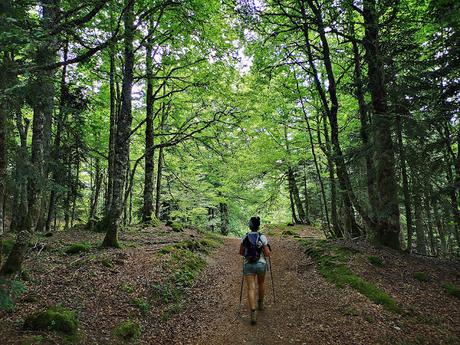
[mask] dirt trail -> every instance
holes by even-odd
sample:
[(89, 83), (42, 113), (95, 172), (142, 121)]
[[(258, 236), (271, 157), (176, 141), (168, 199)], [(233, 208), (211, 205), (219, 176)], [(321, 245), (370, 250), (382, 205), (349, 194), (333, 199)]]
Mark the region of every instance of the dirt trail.
[[(212, 256), (209, 264), (199, 281), (190, 292), (186, 308), (167, 323), (167, 327), (150, 339), (148, 343), (171, 344), (255, 344), (394, 344), (402, 329), (397, 326), (398, 316), (391, 315), (380, 307), (371, 303), (364, 297), (350, 289), (339, 290), (327, 283), (315, 270), (313, 263), (303, 252), (299, 245), (293, 239), (269, 237), (273, 248), (272, 257), (273, 271), (277, 300), (274, 304), (269, 276), (267, 274), (267, 287), (266, 310), (258, 313), (258, 324), (252, 327), (249, 322), (245, 288), (241, 317), (237, 316), (241, 278), (241, 262), (237, 253), (239, 245), (239, 239), (227, 239), (224, 246)], [(309, 235), (308, 228), (304, 236), (318, 237), (313, 230)], [(355, 313), (348, 310), (359, 310), (359, 318)]]

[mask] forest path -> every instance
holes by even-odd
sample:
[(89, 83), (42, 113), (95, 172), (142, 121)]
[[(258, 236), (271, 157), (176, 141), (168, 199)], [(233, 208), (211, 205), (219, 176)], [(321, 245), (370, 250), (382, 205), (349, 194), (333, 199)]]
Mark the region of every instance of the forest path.
[[(276, 297), (274, 304), (270, 277), (267, 272), (266, 287), (266, 310), (258, 313), (257, 326), (250, 325), (245, 286), (240, 318), (238, 311), (242, 263), (238, 253), (240, 239), (226, 239), (224, 244), (211, 258), (208, 266), (189, 294), (187, 305), (182, 312), (168, 322), (168, 326), (155, 335), (151, 343), (176, 344), (272, 344), (379, 344), (394, 343), (391, 339), (391, 333), (395, 332), (391, 324), (378, 319), (382, 308), (371, 303), (363, 296), (350, 289), (339, 290), (324, 280), (316, 271), (313, 263), (294, 239), (268, 236), (272, 249), (272, 260)], [(317, 230), (306, 228), (300, 236), (309, 238), (321, 238)], [(355, 313), (347, 311), (356, 309), (368, 311), (369, 318), (356, 317)]]

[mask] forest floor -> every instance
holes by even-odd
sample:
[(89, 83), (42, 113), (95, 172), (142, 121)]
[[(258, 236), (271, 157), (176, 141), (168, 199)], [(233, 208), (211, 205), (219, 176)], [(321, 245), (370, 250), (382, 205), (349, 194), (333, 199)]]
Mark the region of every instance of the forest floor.
[[(325, 243), (320, 233), (312, 227), (291, 227), (274, 227), (265, 231), (272, 246), (272, 263), (276, 297), (274, 302), (269, 274), (266, 280), (267, 287), (266, 310), (259, 312), (257, 325), (250, 326), (245, 287), (243, 305), (239, 309), (239, 297), (241, 278), (241, 259), (238, 255), (239, 240), (235, 238), (220, 238), (189, 230), (174, 232), (165, 227), (139, 229), (121, 234), (123, 249), (99, 250), (96, 245), (102, 240), (102, 235), (84, 231), (73, 231), (42, 239), (29, 254), (24, 277), (27, 290), (17, 301), (15, 312), (0, 312), (0, 344), (60, 344), (73, 342), (83, 344), (112, 344), (132, 342), (138, 344), (354, 344), (460, 344), (460, 299), (447, 293), (444, 283), (460, 286), (459, 262), (401, 254), (395, 251), (371, 246), (364, 242), (334, 241), (326, 243), (347, 253), (345, 265), (359, 278), (360, 285), (344, 284), (340, 288), (331, 282), (323, 262), (307, 246)], [(23, 330), (24, 320), (33, 313), (57, 305), (74, 311), (79, 322), (78, 336), (71, 339), (53, 332)], [(373, 302), (357, 290), (370, 284), (387, 293), (398, 308), (389, 308)], [(128, 320), (140, 326), (140, 332), (124, 335), (117, 331), (119, 325)], [(76, 241), (91, 244), (90, 248), (76, 254), (65, 253)], [(180, 256), (189, 251), (195, 256)]]

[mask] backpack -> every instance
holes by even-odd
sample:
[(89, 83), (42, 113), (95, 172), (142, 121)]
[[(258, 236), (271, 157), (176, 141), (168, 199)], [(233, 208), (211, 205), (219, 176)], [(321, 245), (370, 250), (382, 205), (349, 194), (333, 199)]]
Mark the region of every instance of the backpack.
[(255, 263), (259, 261), (262, 250), (263, 245), (260, 239), (261, 234), (257, 232), (250, 232), (252, 233), (247, 233), (243, 241), (244, 253), (244, 257), (248, 263)]

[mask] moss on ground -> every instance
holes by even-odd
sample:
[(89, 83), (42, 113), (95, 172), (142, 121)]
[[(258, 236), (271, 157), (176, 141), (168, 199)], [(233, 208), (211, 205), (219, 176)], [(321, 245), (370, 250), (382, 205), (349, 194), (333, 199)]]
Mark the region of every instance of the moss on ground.
[(415, 272), (413, 275), (413, 277), (417, 280), (421, 282), (428, 282), (430, 279), (428, 274), (424, 272)]
[(116, 328), (114, 332), (117, 337), (123, 339), (121, 340), (128, 341), (133, 340), (139, 338), (141, 334), (141, 329), (140, 325), (135, 322), (131, 320), (126, 320), (119, 324)]
[(70, 336), (76, 336), (78, 329), (78, 322), (74, 312), (68, 309), (59, 306), (55, 306), (43, 311), (35, 313), (26, 318), (23, 329), (37, 331), (55, 331)]
[(447, 282), (446, 282), (442, 284), (442, 288), (450, 295), (460, 299), (460, 288), (451, 283)]
[(369, 256), (368, 259), (369, 263), (376, 267), (382, 267), (384, 266), (384, 262), (383, 261), (380, 257), (374, 256)]
[(1, 253), (5, 256), (9, 255), (13, 247), (15, 242), (14, 239), (5, 239), (0, 241), (0, 245)]
[(78, 243), (74, 243), (66, 247), (65, 252), (65, 253), (70, 254), (76, 254), (81, 253), (88, 252), (92, 249), (92, 245), (90, 243), (86, 242), (80, 242)]
[(304, 240), (300, 242), (306, 247), (305, 252), (314, 260), (318, 267), (319, 273), (328, 281), (340, 288), (348, 286), (356, 290), (368, 298), (375, 303), (381, 305), (388, 310), (397, 313), (401, 312), (400, 308), (392, 297), (379, 288), (374, 284), (363, 279), (351, 271), (347, 264), (351, 257), (357, 251), (352, 249), (335, 245), (330, 243), (326, 240), (314, 241), (308, 241)]

